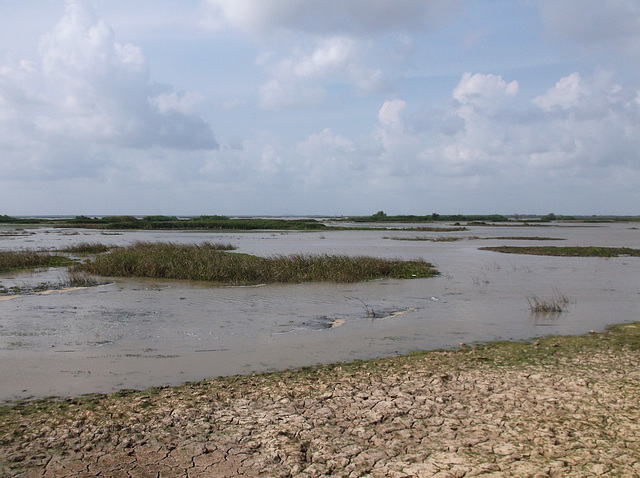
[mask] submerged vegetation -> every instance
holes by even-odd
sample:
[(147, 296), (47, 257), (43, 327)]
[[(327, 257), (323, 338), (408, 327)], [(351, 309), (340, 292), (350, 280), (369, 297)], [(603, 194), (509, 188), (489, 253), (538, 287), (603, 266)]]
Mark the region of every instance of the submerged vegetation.
[(245, 254), (227, 252), (229, 245), (206, 243), (195, 245), (183, 245), (168, 243), (137, 242), (130, 246), (113, 248), (108, 254), (98, 255), (95, 260), (76, 265), (73, 270), (101, 276), (138, 277), (208, 281), (221, 284), (240, 285), (281, 282), (286, 283), (314, 281), (350, 282), (370, 280), (384, 277), (401, 279), (430, 277), (438, 274), (431, 264), (421, 260), (403, 261), (361, 256), (296, 254), (284, 256), (261, 257)]
[(482, 247), (481, 250), (487, 250), (496, 252), (516, 254), (574, 257), (612, 257), (631, 256), (640, 257), (640, 250), (636, 249), (623, 247), (617, 248), (607, 247), (585, 246), (581, 247), (577, 246), (562, 247), (556, 246), (532, 246), (528, 247), (506, 246), (498, 246), (494, 247)]
[(564, 311), (570, 302), (569, 298), (557, 292), (555, 292), (551, 298), (541, 298), (534, 295), (527, 298), (531, 312), (535, 314), (558, 314)]
[(104, 284), (105, 282), (100, 280), (95, 277), (83, 272), (75, 272), (72, 271), (60, 276), (60, 281), (54, 282), (42, 282), (32, 285), (14, 285), (7, 287), (0, 283), (0, 295), (7, 296), (48, 293), (52, 291), (83, 287), (92, 287)]

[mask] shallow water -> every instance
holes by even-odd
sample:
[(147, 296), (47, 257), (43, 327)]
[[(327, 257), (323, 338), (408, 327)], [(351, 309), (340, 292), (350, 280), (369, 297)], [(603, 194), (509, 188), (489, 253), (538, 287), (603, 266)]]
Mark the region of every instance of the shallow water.
[[(640, 258), (628, 257), (607, 259), (526, 256), (479, 251), (479, 247), (493, 245), (592, 245), (640, 248), (640, 231), (631, 224), (606, 224), (593, 226), (575, 225), (541, 227), (473, 226), (462, 232), (353, 231), (293, 232), (190, 232), (126, 231), (115, 233), (82, 230), (30, 229), (17, 235), (11, 228), (0, 229), (0, 250), (26, 248), (53, 249), (80, 242), (127, 244), (137, 240), (198, 243), (204, 241), (233, 243), (239, 251), (263, 256), (298, 252), (381, 256), (407, 259), (422, 258), (435, 264), (442, 276), (428, 279), (384, 280), (353, 284), (305, 284), (246, 287), (214, 287), (204, 283), (118, 279), (99, 287), (0, 297), (0, 401), (54, 395), (65, 396), (178, 383), (223, 375), (239, 374), (390, 355), (416, 350), (457, 347), (460, 342), (471, 343), (502, 339), (522, 340), (549, 334), (580, 334), (612, 324), (640, 319)], [(56, 269), (0, 275), (0, 285), (6, 287), (61, 282), (65, 272)], [(551, 298), (555, 292), (572, 299), (567, 311), (557, 316), (531, 315), (526, 296)], [(464, 238), (453, 242), (399, 241), (391, 237)], [(554, 242), (525, 239), (533, 236), (554, 237)], [(518, 236), (524, 240), (494, 239)]]

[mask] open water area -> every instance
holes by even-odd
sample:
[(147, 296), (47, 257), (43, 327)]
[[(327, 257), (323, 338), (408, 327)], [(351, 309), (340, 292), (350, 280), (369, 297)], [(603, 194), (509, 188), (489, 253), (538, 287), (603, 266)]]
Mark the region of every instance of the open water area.
[[(189, 281), (140, 280), (114, 278), (97, 287), (0, 295), (0, 402), (50, 396), (68, 396), (170, 385), (211, 377), (269, 371), (408, 353), (417, 350), (437, 349), (498, 340), (531, 340), (539, 336), (555, 334), (583, 334), (604, 329), (607, 325), (640, 320), (640, 257), (595, 258), (557, 257), (505, 254), (478, 249), (487, 246), (595, 246), (640, 248), (640, 230), (635, 223), (553, 223), (542, 226), (507, 224), (491, 226), (466, 226), (466, 231), (406, 231), (398, 228), (421, 226), (414, 224), (387, 224), (391, 230), (221, 232), (217, 231), (107, 231), (76, 229), (32, 228), (19, 230), (9, 227), (0, 228), (0, 250), (37, 249), (57, 250), (82, 241), (124, 245), (139, 241), (167, 241), (183, 243), (217, 242), (230, 243), (240, 252), (266, 256), (296, 253), (366, 255), (405, 259), (421, 258), (434, 264), (441, 275), (435, 278), (344, 283), (271, 284), (246, 287), (224, 287)], [(0, 288), (27, 287), (64, 281), (64, 268), (0, 274)], [(570, 299), (566, 310), (559, 314), (532, 314), (526, 297), (553, 298), (556, 294)]]

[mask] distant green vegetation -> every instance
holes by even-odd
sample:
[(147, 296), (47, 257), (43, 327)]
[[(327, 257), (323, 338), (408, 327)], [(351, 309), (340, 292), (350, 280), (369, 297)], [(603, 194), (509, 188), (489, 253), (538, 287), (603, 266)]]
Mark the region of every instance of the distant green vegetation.
[[(320, 220), (309, 218), (293, 218), (289, 219), (271, 218), (233, 218), (222, 215), (206, 215), (182, 218), (176, 216), (154, 215), (139, 217), (127, 215), (91, 217), (82, 215), (71, 218), (18, 218), (0, 214), (0, 224), (23, 225), (42, 225), (56, 227), (103, 229), (160, 230), (178, 229), (183, 230), (195, 229), (218, 230), (322, 230), (326, 229), (337, 230), (353, 229), (353, 227), (344, 227), (328, 226)], [(333, 218), (331, 222), (372, 223), (419, 223), (442, 222), (459, 223), (464, 222), (468, 225), (487, 226), (507, 222), (512, 225), (546, 224), (558, 221), (566, 221), (590, 223), (605, 222), (640, 222), (640, 216), (566, 216), (551, 214), (539, 216), (525, 216), (516, 215), (509, 217), (497, 214), (487, 215), (443, 215), (436, 213), (425, 215), (388, 215), (381, 210), (374, 214), (367, 216), (357, 216)], [(379, 226), (371, 226), (379, 230)]]
[(286, 256), (258, 257), (247, 254), (231, 253), (221, 250), (228, 246), (208, 243), (193, 245), (182, 245), (171, 243), (159, 243), (139, 242), (130, 246), (113, 248), (109, 254), (99, 255), (95, 260), (76, 265), (73, 270), (101, 276), (140, 277), (208, 281), (221, 284), (241, 285), (278, 282), (289, 283), (313, 281), (352, 282), (384, 278), (397, 278), (402, 279), (432, 277), (438, 274), (431, 264), (421, 260), (402, 261), (360, 256), (354, 257), (342, 255), (313, 255), (297, 254)]
[(202, 216), (184, 219), (167, 216), (147, 216), (139, 219), (132, 216), (107, 216), (99, 218), (89, 218), (85, 216), (77, 216), (59, 223), (60, 226), (105, 229), (179, 229), (183, 230), (190, 229), (254, 230), (312, 230), (325, 229), (327, 225), (312, 219), (237, 218), (233, 219), (225, 216)]
[(495, 247), (482, 247), (481, 250), (488, 250), (496, 252), (519, 254), (553, 256), (576, 257), (607, 257), (630, 256), (640, 257), (640, 250), (624, 247), (620, 248), (588, 246), (586, 247), (557, 247), (553, 246), (531, 247), (501, 246)]
[(381, 211), (369, 216), (350, 216), (346, 220), (354, 222), (443, 222), (478, 221), (498, 222), (509, 221), (508, 217), (501, 215), (442, 215), (435, 213), (428, 215), (394, 215), (390, 216)]
[(42, 222), (40, 220), (23, 218), (17, 218), (6, 215), (0, 215), (0, 224), (34, 224)]

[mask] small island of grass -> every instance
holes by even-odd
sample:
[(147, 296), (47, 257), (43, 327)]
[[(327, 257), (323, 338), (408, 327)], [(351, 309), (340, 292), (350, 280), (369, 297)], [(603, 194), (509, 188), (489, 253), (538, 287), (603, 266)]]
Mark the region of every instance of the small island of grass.
[(552, 256), (575, 257), (610, 257), (631, 256), (640, 257), (640, 250), (631, 248), (623, 247), (616, 248), (612, 247), (607, 247), (585, 246), (581, 247), (575, 246), (562, 247), (554, 246), (532, 246), (528, 247), (506, 246), (497, 246), (493, 247), (482, 247), (481, 250), (485, 250), (504, 253)]
[(73, 271), (82, 271), (93, 275), (115, 277), (135, 277), (205, 281), (227, 285), (245, 285), (267, 283), (289, 283), (314, 281), (353, 282), (385, 278), (407, 279), (431, 277), (439, 274), (433, 265), (422, 260), (407, 261), (363, 256), (294, 254), (286, 256), (259, 257), (248, 254), (226, 252), (231, 248), (227, 245), (207, 243), (185, 245), (163, 242), (158, 243), (138, 242), (129, 246), (113, 248), (109, 253), (99, 255), (92, 261), (86, 261), (73, 267)]

